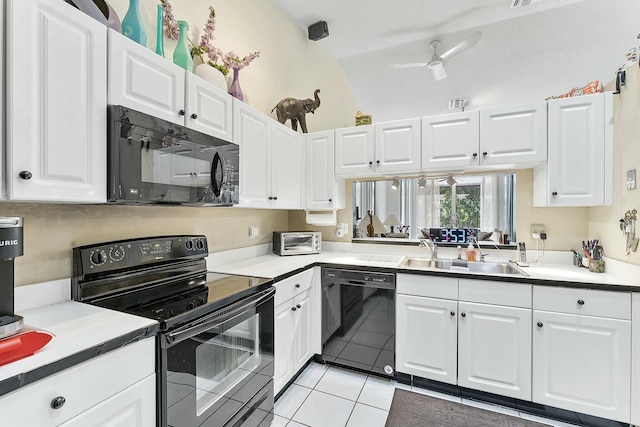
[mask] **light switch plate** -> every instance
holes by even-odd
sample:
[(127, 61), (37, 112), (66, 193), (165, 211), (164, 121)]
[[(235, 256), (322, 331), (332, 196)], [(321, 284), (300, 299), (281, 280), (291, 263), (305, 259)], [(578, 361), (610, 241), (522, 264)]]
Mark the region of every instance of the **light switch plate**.
[(632, 169), (627, 171), (627, 181), (626, 179), (627, 185), (627, 189), (630, 190), (636, 189), (636, 169)]

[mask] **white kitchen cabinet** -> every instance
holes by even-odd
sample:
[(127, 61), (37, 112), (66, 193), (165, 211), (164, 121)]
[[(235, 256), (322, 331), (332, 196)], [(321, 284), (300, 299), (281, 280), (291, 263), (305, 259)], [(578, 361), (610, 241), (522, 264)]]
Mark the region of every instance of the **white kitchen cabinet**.
[(396, 371), (452, 384), (456, 384), (457, 372), (457, 319), (458, 279), (441, 277), (430, 277), (406, 274), (397, 274), (396, 279)]
[(275, 310), (275, 340), (274, 387), (276, 395), (288, 382), (307, 362), (313, 355), (321, 352), (319, 327), (320, 323), (320, 313), (314, 277), (314, 269), (309, 269), (276, 283)]
[(121, 105), (172, 122), (227, 141), (232, 141), (232, 97), (226, 93), (200, 77), (186, 71), (177, 65), (113, 30), (109, 30), (109, 89), (108, 104), (113, 105)]
[(552, 100), (548, 104), (548, 162), (534, 169), (534, 206), (591, 206), (608, 205), (612, 204), (613, 188), (613, 104), (611, 92)]
[[(0, 398), (0, 411), (3, 425), (20, 426), (52, 426), (62, 424), (66, 426), (109, 425), (155, 426), (156, 411), (155, 362), (155, 338), (148, 338), (102, 355), (23, 387)], [(53, 408), (54, 401), (59, 405), (58, 409)]]
[(445, 170), (453, 168), (463, 168), (478, 165), (479, 147), (479, 111), (470, 111), (422, 118), (422, 169), (427, 171), (432, 170)]
[[(458, 334), (458, 385), (474, 389), (525, 400), (531, 400), (531, 309), (459, 301)], [(506, 286), (520, 286), (516, 284), (506, 284)]]
[(339, 129), (335, 129), (335, 170), (337, 176), (365, 176), (380, 173), (395, 173), (418, 172), (420, 168), (420, 119), (407, 119), (370, 125)]
[(634, 292), (632, 295), (632, 341), (631, 392), (631, 418), (630, 423), (633, 425), (640, 425), (640, 405), (636, 403), (640, 401), (640, 293)]
[(299, 134), (277, 122), (256, 109), (240, 101), (234, 99), (233, 104), (234, 142), (240, 146), (240, 207), (294, 209), (300, 208), (301, 196), (301, 178), (302, 142)]
[(533, 336), (533, 366), (532, 401), (538, 403), (627, 423), (630, 419), (631, 359), (631, 295), (627, 293), (560, 288), (548, 288), (534, 286)]
[(522, 164), (534, 164), (547, 161), (547, 102), (542, 101), (537, 103), (480, 110), (480, 139), (479, 160), (481, 166), (497, 165), (502, 166)]
[(6, 174), (7, 196), (10, 200), (97, 203), (106, 203), (107, 47), (107, 28), (73, 7), (55, 0), (7, 0), (6, 5), (6, 114)]
[(306, 209), (311, 210), (330, 210), (345, 208), (345, 183), (344, 179), (336, 178), (334, 171), (335, 167), (334, 161), (335, 155), (335, 150), (334, 145), (335, 139), (334, 130), (310, 133), (306, 135), (306, 172), (307, 185), (306, 194)]

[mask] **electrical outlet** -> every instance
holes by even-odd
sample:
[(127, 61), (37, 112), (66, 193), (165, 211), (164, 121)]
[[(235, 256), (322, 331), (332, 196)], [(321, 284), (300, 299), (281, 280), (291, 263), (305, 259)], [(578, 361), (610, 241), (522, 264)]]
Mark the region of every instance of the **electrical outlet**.
[(543, 224), (531, 224), (531, 233), (532, 239), (540, 239), (541, 235), (541, 233), (546, 233), (545, 228)]
[(249, 235), (250, 239), (254, 239), (258, 237), (259, 235), (259, 228), (256, 226), (250, 226), (249, 229)]

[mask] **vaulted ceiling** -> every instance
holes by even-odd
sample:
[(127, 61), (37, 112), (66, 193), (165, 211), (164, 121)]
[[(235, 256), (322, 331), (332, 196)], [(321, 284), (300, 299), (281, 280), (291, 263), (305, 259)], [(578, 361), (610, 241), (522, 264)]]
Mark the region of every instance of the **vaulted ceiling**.
[[(605, 82), (615, 79), (615, 72), (625, 61), (625, 52), (640, 43), (636, 38), (640, 32), (640, 2), (636, 0), (543, 0), (518, 8), (510, 8), (511, 0), (378, 0), (374, 2), (361, 0), (324, 0), (320, 2), (308, 0), (272, 0), (306, 33), (308, 25), (321, 20), (327, 21), (330, 36), (316, 42), (337, 58), (343, 66), (361, 108), (367, 114), (373, 114), (375, 121), (442, 113), (447, 113), (449, 98), (468, 97), (468, 108), (524, 103), (563, 93), (594, 80)], [(448, 78), (437, 82), (427, 67), (396, 69), (389, 64), (428, 62), (433, 52), (428, 43), (434, 39), (440, 39), (442, 52), (462, 41), (475, 30), (483, 35), (476, 45), (461, 53), (446, 59), (444, 64)]]

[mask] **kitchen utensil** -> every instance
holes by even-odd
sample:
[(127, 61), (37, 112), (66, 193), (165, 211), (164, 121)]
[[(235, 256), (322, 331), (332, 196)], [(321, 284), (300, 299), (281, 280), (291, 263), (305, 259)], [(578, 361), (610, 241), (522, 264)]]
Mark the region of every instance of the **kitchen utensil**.
[(47, 344), (54, 336), (46, 331), (28, 330), (0, 340), (0, 366), (4, 365), (9, 363), (32, 355)]

